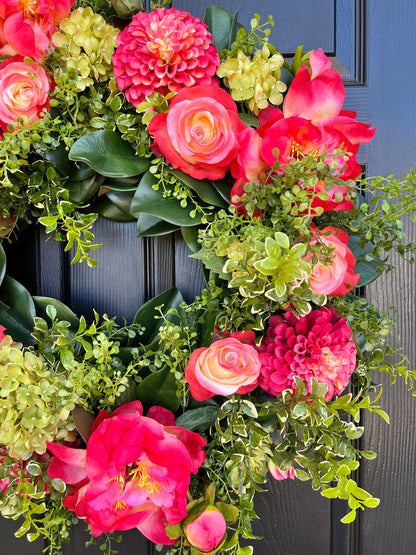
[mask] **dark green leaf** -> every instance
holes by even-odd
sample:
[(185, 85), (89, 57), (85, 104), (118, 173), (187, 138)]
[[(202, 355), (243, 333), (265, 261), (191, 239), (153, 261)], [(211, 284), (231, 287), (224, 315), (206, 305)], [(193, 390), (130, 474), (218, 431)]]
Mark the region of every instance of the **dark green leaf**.
[(36, 311), (36, 316), (41, 317), (47, 321), (51, 321), (46, 311), (47, 307), (51, 304), (56, 310), (56, 316), (58, 320), (62, 321), (66, 321), (70, 323), (70, 327), (71, 331), (75, 332), (78, 330), (80, 321), (70, 308), (60, 301), (56, 299), (47, 297), (39, 296), (34, 296), (33, 299)]
[[(134, 318), (134, 323), (142, 324), (146, 328), (143, 334), (134, 338), (129, 339), (128, 343), (128, 347), (137, 346), (140, 344), (146, 345), (150, 343), (156, 338), (160, 328), (164, 322), (162, 319), (155, 319), (155, 315), (159, 315), (159, 312), (155, 312), (155, 308), (163, 305), (162, 309), (164, 314), (170, 309), (178, 309), (180, 305), (183, 301), (183, 297), (177, 288), (174, 287), (160, 294), (147, 302), (138, 310)], [(170, 314), (166, 316), (168, 321), (174, 321), (174, 316)]]
[(145, 410), (147, 410), (151, 407), (156, 405), (164, 407), (174, 412), (180, 407), (180, 399), (176, 395), (176, 379), (167, 367), (164, 369), (149, 375), (137, 386), (136, 393), (137, 397), (141, 402)]
[(133, 199), (131, 206), (131, 212), (135, 214), (143, 213), (155, 216), (170, 223), (180, 226), (193, 226), (200, 223), (202, 216), (198, 213), (193, 219), (189, 214), (194, 208), (193, 204), (189, 202), (190, 206), (184, 208), (180, 206), (180, 201), (173, 197), (164, 197), (161, 185), (157, 191), (152, 188), (158, 181), (156, 177), (149, 172), (146, 172), (141, 180)]
[[(141, 213), (138, 217), (137, 224), (137, 232), (139, 237), (159, 236), (171, 233), (179, 229), (179, 226), (172, 224), (154, 216), (149, 215)], [(187, 229), (193, 229), (191, 228), (184, 228)]]
[(113, 190), (122, 191), (135, 191), (137, 188), (140, 179), (136, 176), (130, 176), (132, 177), (114, 178), (106, 178), (101, 187), (106, 187)]
[(7, 260), (6, 259), (6, 255), (3, 247), (1, 243), (0, 244), (0, 284), (1, 284), (5, 276)]
[(238, 26), (236, 20), (237, 12), (233, 18), (226, 9), (218, 6), (211, 6), (206, 8), (205, 9), (203, 19), (204, 23), (208, 26), (209, 31), (212, 33), (213, 37), (212, 41), (218, 51), (229, 48), (230, 44), (234, 42)]
[(125, 141), (115, 132), (107, 130), (101, 130), (83, 136), (74, 143), (69, 154), (69, 159), (72, 160), (82, 161), (86, 163), (97, 172), (108, 177), (119, 178), (134, 176), (138, 175), (144, 172), (149, 168), (150, 164), (149, 160), (138, 157), (129, 143)]
[(101, 184), (103, 177), (98, 174), (94, 174), (93, 176), (88, 178), (84, 180), (73, 181), (69, 181), (65, 183), (65, 187), (69, 193), (69, 200), (76, 204), (82, 204), (86, 202), (93, 197), (98, 190)]
[(118, 222), (130, 222), (135, 221), (136, 218), (130, 213), (130, 209), (133, 193), (129, 191), (108, 191), (108, 192), (100, 196), (93, 205), (94, 212), (107, 219)]
[(373, 260), (368, 261), (365, 259), (366, 255), (371, 254), (375, 247), (371, 242), (367, 242), (363, 249), (359, 247), (360, 236), (350, 236), (348, 246), (354, 255), (356, 262), (354, 269), (354, 273), (358, 273), (360, 275), (360, 279), (357, 285), (359, 287), (366, 285), (377, 279), (381, 272), (376, 269), (379, 263), (379, 259), (375, 256)]
[(176, 425), (187, 429), (191, 431), (197, 431), (195, 430), (203, 431), (205, 430), (214, 424), (218, 416), (219, 411), (219, 407), (211, 406), (205, 406), (190, 410), (189, 410), (182, 414), (176, 421)]
[(11, 335), (13, 339), (31, 345), (35, 344), (35, 340), (31, 334), (34, 327), (35, 306), (31, 296), (24, 286), (9, 276), (5, 275), (0, 290), (0, 300), (2, 304), (0, 308), (0, 324), (6, 328), (7, 334)]
[(58, 169), (64, 177), (69, 177), (71, 182), (76, 181), (81, 181), (92, 177), (95, 173), (91, 167), (82, 162), (74, 163), (69, 160), (68, 155), (69, 154), (64, 144), (61, 144), (57, 149), (50, 151), (46, 154), (46, 158), (57, 166)]
[(198, 236), (199, 226), (194, 226), (192, 227), (182, 227), (181, 230), (182, 236), (185, 242), (190, 249), (193, 253), (197, 252), (201, 247), (200, 243), (198, 241)]
[(225, 199), (227, 203), (227, 207), (229, 206), (231, 198), (231, 191), (233, 184), (233, 182), (227, 180), (224, 180), (220, 181), (216, 181), (212, 182), (212, 183), (221, 196)]
[(180, 170), (170, 170), (170, 173), (186, 185), (197, 193), (201, 200), (202, 200), (208, 204), (223, 208), (228, 208), (229, 204), (224, 199), (218, 192), (210, 181), (206, 179), (202, 180), (195, 179)]

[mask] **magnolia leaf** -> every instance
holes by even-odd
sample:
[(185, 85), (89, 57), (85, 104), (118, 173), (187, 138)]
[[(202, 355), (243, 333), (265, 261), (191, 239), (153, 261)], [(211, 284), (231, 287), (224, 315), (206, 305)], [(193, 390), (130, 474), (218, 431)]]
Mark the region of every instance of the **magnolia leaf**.
[[(156, 217), (148, 214), (142, 213), (138, 215), (137, 224), (137, 231), (138, 237), (151, 237), (165, 235), (171, 233), (180, 229), (178, 226)], [(194, 229), (191, 227), (189, 228), (181, 228), (184, 229)]]
[(64, 144), (60, 144), (56, 149), (48, 152), (45, 157), (50, 161), (53, 162), (64, 177), (69, 177), (71, 182), (78, 181), (82, 181), (90, 178), (95, 175), (95, 171), (88, 165), (82, 162), (74, 163), (68, 158), (68, 152)]
[(92, 425), (97, 417), (92, 413), (79, 406), (78, 406), (73, 409), (72, 414), (73, 419), (76, 427), (80, 435), (86, 444), (87, 443), (91, 434)]
[(82, 204), (84, 203), (94, 196), (99, 189), (102, 181), (104, 177), (98, 174), (94, 174), (93, 176), (88, 178), (84, 180), (73, 181), (69, 181), (65, 183), (65, 187), (68, 191), (69, 195), (69, 200), (76, 204)]
[(144, 172), (150, 167), (150, 160), (138, 157), (130, 144), (122, 139), (116, 132), (108, 130), (100, 130), (95, 132), (85, 135), (76, 141), (71, 148), (69, 155), (69, 160), (83, 161), (100, 174), (108, 177), (117, 178), (121, 178), (139, 175)]
[(44, 319), (50, 319), (47, 313), (47, 306), (53, 306), (56, 310), (56, 318), (61, 321), (69, 322), (71, 331), (75, 332), (78, 330), (80, 321), (70, 308), (60, 301), (54, 298), (38, 296), (34, 296), (33, 299), (36, 311), (36, 316), (40, 317)]
[(7, 260), (6, 259), (6, 255), (3, 247), (1, 243), (0, 244), (0, 284), (2, 283), (5, 276)]
[[(382, 272), (383, 271), (377, 269), (380, 262), (378, 257), (372, 256), (375, 246), (372, 242), (367, 242), (364, 248), (359, 247), (361, 236), (355, 236), (353, 235), (349, 237), (348, 246), (355, 258), (356, 262), (354, 269), (354, 273), (358, 273), (360, 277), (357, 287), (365, 286), (377, 279)], [(365, 260), (369, 254), (372, 258), (372, 260)]]
[(127, 222), (132, 222), (137, 219), (131, 214), (130, 209), (133, 193), (129, 191), (122, 191), (112, 190), (99, 197), (93, 205), (93, 208), (96, 213), (105, 218), (113, 221), (126, 223)]
[(132, 176), (130, 177), (112, 178), (108, 178), (103, 182), (102, 187), (118, 191), (136, 191), (139, 181), (138, 176)]
[(222, 196), (220, 195), (211, 182), (206, 179), (201, 180), (195, 179), (180, 170), (170, 170), (171, 174), (197, 193), (202, 200), (208, 204), (223, 208), (228, 208), (228, 204)]
[(198, 236), (199, 226), (194, 226), (190, 227), (182, 227), (181, 230), (182, 236), (185, 242), (192, 252), (194, 253), (200, 250), (201, 246), (198, 240)]
[(201, 223), (202, 216), (199, 212), (192, 218), (190, 212), (195, 209), (194, 204), (188, 200), (190, 206), (182, 207), (179, 200), (174, 197), (165, 197), (162, 185), (156, 191), (153, 187), (157, 185), (158, 180), (151, 172), (146, 172), (140, 182), (132, 201), (131, 208), (131, 212), (136, 214), (143, 213), (155, 216), (170, 223), (180, 226), (193, 226)]
[(236, 12), (233, 17), (225, 8), (213, 5), (214, 6), (207, 7), (204, 12), (203, 21), (208, 27), (213, 36), (212, 41), (218, 51), (225, 49), (229, 49), (232, 43), (235, 41), (238, 29), (242, 27), (237, 21), (238, 12)]
[(213, 425), (214, 425), (219, 413), (219, 407), (211, 406), (205, 406), (194, 409), (188, 410), (181, 415), (176, 421), (176, 425), (191, 431), (203, 431)]
[(25, 287), (11, 277), (6, 275), (3, 280), (0, 290), (0, 299), (1, 303), (0, 310), (0, 324), (6, 328), (6, 333), (12, 337), (15, 341), (19, 341), (31, 345), (35, 344), (35, 338), (31, 335), (34, 327), (35, 307), (33, 300), (31, 296)]
[(141, 402), (143, 406), (146, 410), (155, 405), (164, 407), (173, 412), (176, 412), (180, 405), (180, 398), (176, 397), (177, 386), (175, 378), (168, 367), (163, 368), (163, 369), (149, 375), (136, 387), (136, 396)]
[(129, 339), (128, 344), (129, 347), (149, 344), (156, 338), (160, 328), (165, 322), (163, 318), (156, 319), (155, 316), (160, 316), (159, 312), (154, 309), (163, 306), (162, 311), (166, 316), (166, 320), (171, 321), (175, 321), (175, 316), (172, 314), (166, 314), (169, 309), (178, 309), (180, 305), (183, 301), (183, 297), (177, 288), (173, 287), (150, 300), (143, 305), (137, 312), (132, 322), (145, 326), (145, 330), (143, 334)]

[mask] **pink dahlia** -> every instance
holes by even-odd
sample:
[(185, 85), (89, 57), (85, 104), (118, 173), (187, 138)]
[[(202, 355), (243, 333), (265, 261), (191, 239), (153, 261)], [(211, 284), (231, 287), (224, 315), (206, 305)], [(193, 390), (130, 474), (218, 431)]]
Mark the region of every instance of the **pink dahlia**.
[(169, 9), (158, 8), (150, 13), (140, 12), (135, 15), (131, 22), (117, 38), (118, 47), (113, 56), (114, 71), (119, 89), (125, 92), (126, 98), (136, 106), (155, 91), (164, 95), (195, 84), (204, 85), (213, 84), (216, 80), (214, 76), (220, 63), (218, 53), (211, 41), (212, 36), (203, 22), (187, 13), (173, 8)]
[(328, 390), (325, 397), (327, 402), (335, 395), (339, 395), (349, 383), (349, 379), (354, 370), (356, 362), (356, 347), (350, 327), (346, 323), (346, 319), (338, 316), (332, 307), (323, 307), (299, 318), (289, 311), (282, 316), (275, 316), (270, 319), (267, 334), (259, 348), (259, 356), (261, 364), (261, 375), (259, 385), (268, 393), (276, 396), (286, 389), (296, 390), (295, 375), (307, 383), (309, 394), (311, 391), (311, 379), (315, 378), (318, 382), (327, 384)]

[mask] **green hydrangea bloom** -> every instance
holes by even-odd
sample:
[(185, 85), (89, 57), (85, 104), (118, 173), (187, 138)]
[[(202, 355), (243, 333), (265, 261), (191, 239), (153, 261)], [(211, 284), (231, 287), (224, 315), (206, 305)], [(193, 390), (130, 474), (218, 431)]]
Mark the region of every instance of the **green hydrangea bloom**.
[(81, 91), (87, 87), (94, 84), (94, 80), (100, 82), (109, 80), (113, 76), (112, 63), (112, 55), (116, 47), (116, 40), (119, 30), (107, 24), (103, 17), (88, 7), (75, 9), (68, 18), (62, 20), (59, 27), (60, 31), (54, 34), (52, 40), (54, 45), (68, 69), (73, 71), (76, 76), (76, 87)]
[(282, 103), (283, 99), (282, 93), (286, 90), (286, 85), (280, 80), (281, 72), (281, 68), (284, 62), (282, 55), (278, 53), (271, 55), (269, 48), (264, 44), (261, 51), (257, 50), (252, 58), (247, 56), (241, 51), (238, 53), (237, 58), (229, 58), (219, 66), (217, 73), (218, 77), (223, 78), (226, 85), (230, 90), (232, 98), (236, 101), (245, 101), (252, 112), (257, 115), (260, 110), (266, 108), (270, 103), (277, 106)]
[(27, 459), (35, 452), (42, 455), (46, 450), (46, 441), (73, 439), (70, 433), (76, 428), (70, 414), (78, 399), (75, 384), (66, 380), (65, 375), (56, 375), (44, 358), (29, 351), (22, 351), (22, 344), (12, 343), (11, 338), (5, 338), (0, 349), (0, 443), (6, 447), (11, 457), (18, 459)]

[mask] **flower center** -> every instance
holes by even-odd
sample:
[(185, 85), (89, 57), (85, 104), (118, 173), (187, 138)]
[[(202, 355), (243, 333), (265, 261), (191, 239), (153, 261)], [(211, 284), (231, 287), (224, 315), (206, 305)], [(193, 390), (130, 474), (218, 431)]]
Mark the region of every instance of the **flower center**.
[(144, 463), (140, 462), (138, 466), (132, 470), (129, 474), (128, 479), (134, 482), (134, 486), (142, 488), (148, 488), (149, 495), (155, 492), (161, 492), (161, 487), (156, 483), (151, 481), (150, 476)]

